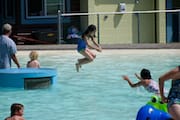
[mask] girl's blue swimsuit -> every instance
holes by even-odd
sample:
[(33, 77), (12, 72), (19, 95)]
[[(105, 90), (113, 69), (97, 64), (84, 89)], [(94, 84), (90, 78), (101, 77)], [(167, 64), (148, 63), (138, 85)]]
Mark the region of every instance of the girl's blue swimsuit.
[(79, 38), (78, 40), (77, 47), (77, 51), (79, 52), (86, 49), (86, 43), (84, 39)]

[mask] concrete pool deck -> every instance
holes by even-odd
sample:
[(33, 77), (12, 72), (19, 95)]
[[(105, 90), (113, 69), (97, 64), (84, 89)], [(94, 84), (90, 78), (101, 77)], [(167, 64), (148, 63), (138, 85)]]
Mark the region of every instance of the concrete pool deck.
[[(180, 43), (171, 43), (169, 44), (112, 44), (106, 45), (108, 44), (103, 44), (101, 45), (103, 49), (180, 49)], [(17, 45), (17, 49), (20, 50), (72, 50), (76, 49), (77, 45), (73, 44), (58, 44), (54, 45)]]

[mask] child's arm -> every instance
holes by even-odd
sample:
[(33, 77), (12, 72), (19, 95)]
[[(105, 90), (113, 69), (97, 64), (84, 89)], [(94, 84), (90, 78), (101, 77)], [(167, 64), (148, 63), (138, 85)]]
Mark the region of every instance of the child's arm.
[(97, 43), (94, 37), (92, 37), (92, 40), (93, 44), (97, 46), (99, 52), (100, 51), (101, 53), (102, 49), (101, 46)]
[(96, 48), (91, 45), (88, 41), (89, 38), (87, 36), (83, 36), (85, 37), (82, 39), (84, 39), (86, 43), (89, 48), (96, 49)]
[(89, 44), (87, 40), (87, 45), (91, 48), (95, 49), (99, 52), (103, 51), (102, 50), (100, 45), (94, 40), (95, 38), (94, 37), (90, 37), (90, 38), (95, 46), (95, 47)]
[(126, 75), (122, 76), (124, 80), (126, 80), (131, 87), (138, 87), (142, 85), (142, 82), (140, 81), (136, 83), (132, 83), (130, 79), (129, 80), (128, 76), (124, 76)]

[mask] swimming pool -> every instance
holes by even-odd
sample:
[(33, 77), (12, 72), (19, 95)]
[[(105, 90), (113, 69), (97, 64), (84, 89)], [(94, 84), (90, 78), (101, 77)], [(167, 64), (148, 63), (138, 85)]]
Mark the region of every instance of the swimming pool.
[[(7, 116), (9, 116), (9, 108), (12, 103), (17, 102), (24, 104), (25, 107), (24, 116), (26, 120), (58, 120), (56, 119), (65, 120), (135, 120), (136, 115), (139, 108), (145, 104), (149, 100), (152, 94), (148, 93), (142, 88), (136, 88), (134, 89), (130, 88), (126, 81), (121, 80), (121, 75), (128, 75), (135, 82), (137, 81), (134, 76), (134, 72), (139, 73), (142, 68), (148, 68), (151, 72), (153, 78), (157, 81), (158, 77), (162, 74), (168, 70), (180, 64), (180, 50), (167, 50), (105, 50), (101, 53), (97, 53), (97, 57), (95, 61), (82, 67), (79, 73), (76, 72), (75, 67), (75, 63), (77, 59), (83, 57), (75, 51), (38, 51), (40, 55), (39, 59), (41, 63), (41, 67), (48, 67), (57, 68), (58, 72), (58, 80), (56, 84), (46, 89), (28, 90), (9, 88), (0, 88), (0, 119), (3, 119)], [(29, 51), (19, 51), (18, 56), (21, 66), (25, 68), (26, 63), (29, 59), (28, 57)], [(166, 84), (167, 90), (170, 86), (170, 80)]]

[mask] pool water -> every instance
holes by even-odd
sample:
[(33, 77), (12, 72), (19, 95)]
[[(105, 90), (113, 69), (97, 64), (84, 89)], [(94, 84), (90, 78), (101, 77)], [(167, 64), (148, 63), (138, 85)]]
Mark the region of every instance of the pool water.
[[(25, 106), (24, 116), (26, 120), (99, 120), (135, 120), (137, 112), (141, 106), (145, 105), (147, 101), (149, 101), (152, 94), (147, 92), (142, 87), (138, 88), (130, 88), (127, 82), (121, 79), (121, 75), (128, 75), (133, 82), (139, 81), (135, 78), (134, 73), (139, 73), (143, 67), (151, 71), (153, 79), (157, 81), (159, 76), (180, 64), (180, 50), (105, 50), (101, 53), (97, 53), (97, 57), (92, 63), (82, 66), (79, 73), (76, 72), (74, 65), (77, 59), (83, 57), (75, 51), (39, 51), (39, 60), (41, 64), (41, 67), (57, 68), (58, 74), (58, 79), (56, 84), (50, 87), (45, 89), (27, 90), (11, 88), (0, 88), (0, 119), (2, 120), (10, 114), (10, 110), (9, 109), (11, 104), (16, 102), (21, 103)], [(30, 51), (19, 51), (17, 55), (22, 67), (26, 67), (26, 64), (29, 59), (28, 55)], [(166, 89), (170, 89), (170, 80), (165, 83)], [(12, 67), (15, 67), (14, 63)]]

